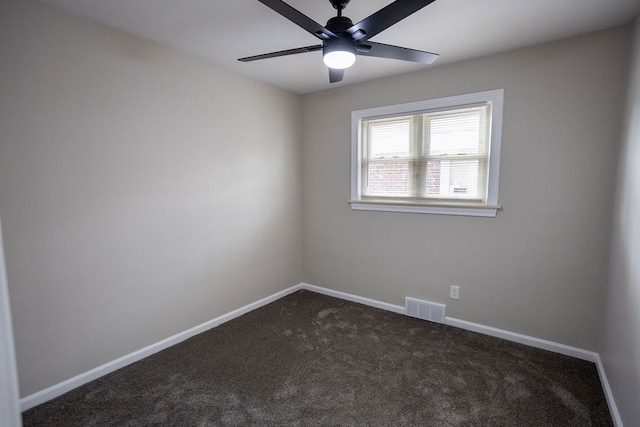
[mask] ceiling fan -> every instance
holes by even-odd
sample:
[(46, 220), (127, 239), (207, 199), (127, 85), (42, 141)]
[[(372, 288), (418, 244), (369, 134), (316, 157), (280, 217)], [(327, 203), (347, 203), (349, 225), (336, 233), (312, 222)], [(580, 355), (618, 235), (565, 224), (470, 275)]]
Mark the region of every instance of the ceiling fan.
[(245, 62), (322, 50), (324, 63), (329, 67), (330, 83), (342, 81), (344, 74), (344, 70), (354, 64), (357, 55), (394, 59), (430, 64), (437, 59), (438, 55), (433, 53), (368, 41), (372, 37), (436, 0), (397, 0), (355, 24), (347, 17), (342, 15), (342, 11), (351, 0), (329, 0), (337, 12), (337, 16), (330, 19), (324, 27), (281, 0), (257, 0), (299, 26), (321, 40), (321, 44), (291, 49), (242, 58), (238, 61)]

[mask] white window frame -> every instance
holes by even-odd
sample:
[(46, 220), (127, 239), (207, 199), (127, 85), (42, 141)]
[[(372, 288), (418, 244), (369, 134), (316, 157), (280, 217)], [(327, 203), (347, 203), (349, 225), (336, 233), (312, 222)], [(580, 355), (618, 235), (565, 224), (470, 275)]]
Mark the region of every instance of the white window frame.
[[(352, 111), (351, 181), (351, 200), (349, 200), (352, 209), (357, 210), (415, 213), (490, 217), (495, 217), (501, 207), (498, 203), (500, 157), (501, 147), (504, 89), (493, 90), (416, 102)], [(490, 138), (487, 185), (487, 197), (485, 203), (451, 202), (391, 200), (387, 198), (378, 200), (374, 199), (361, 199), (360, 159), (361, 155), (361, 120), (369, 118), (391, 116), (452, 109), (481, 104), (491, 103), (491, 114), (489, 126)]]

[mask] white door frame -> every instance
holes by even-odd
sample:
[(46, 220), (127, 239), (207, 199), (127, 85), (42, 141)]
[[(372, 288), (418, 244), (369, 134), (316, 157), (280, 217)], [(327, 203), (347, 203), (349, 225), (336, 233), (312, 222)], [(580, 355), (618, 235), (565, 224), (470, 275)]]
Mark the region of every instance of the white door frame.
[(19, 427), (22, 425), (21, 420), (21, 415), (19, 407), (19, 393), (11, 316), (10, 309), (8, 288), (3, 244), (1, 218), (0, 220), (0, 425), (11, 427)]

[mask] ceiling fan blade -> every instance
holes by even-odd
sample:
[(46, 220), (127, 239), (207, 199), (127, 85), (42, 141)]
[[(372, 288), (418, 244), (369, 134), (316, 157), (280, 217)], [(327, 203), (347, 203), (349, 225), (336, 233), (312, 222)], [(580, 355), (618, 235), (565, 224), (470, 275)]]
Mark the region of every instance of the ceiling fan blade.
[(330, 83), (334, 83), (339, 82), (343, 80), (344, 73), (345, 69), (337, 69), (329, 68), (329, 71)]
[(315, 36), (323, 40), (337, 37), (334, 33), (328, 30), (323, 26), (300, 12), (286, 3), (280, 0), (257, 0), (265, 5)]
[(238, 59), (238, 61), (244, 62), (248, 62), (265, 59), (297, 54), (316, 51), (322, 50), (322, 45), (314, 45), (310, 46), (274, 52), (252, 56)]
[(365, 41), (393, 25), (405, 18), (435, 1), (436, 0), (397, 0), (392, 3), (352, 26), (345, 31), (351, 35), (355, 41)]
[(372, 42), (368, 42), (361, 46), (365, 49), (358, 49), (358, 56), (365, 56), (384, 58), (402, 60), (427, 64), (433, 63), (439, 56), (438, 54), (412, 49), (396, 46)]

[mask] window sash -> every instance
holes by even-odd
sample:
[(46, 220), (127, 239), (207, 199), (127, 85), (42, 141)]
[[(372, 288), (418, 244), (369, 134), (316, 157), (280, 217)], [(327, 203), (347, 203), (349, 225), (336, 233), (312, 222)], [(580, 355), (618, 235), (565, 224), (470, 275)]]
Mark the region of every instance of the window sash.
[[(360, 174), (360, 195), (363, 200), (389, 200), (486, 203), (489, 171), (489, 127), (491, 110), (489, 102), (474, 106), (449, 108), (433, 111), (382, 117), (366, 118), (361, 119)], [(459, 135), (466, 131), (468, 137), (470, 133), (469, 126), (473, 127), (474, 121), (477, 121), (476, 143), (471, 146), (460, 145), (464, 135), (450, 138), (455, 126)], [(429, 164), (440, 164), (438, 184), (439, 192), (429, 192), (435, 186), (429, 183)], [(459, 176), (467, 175), (467, 181), (473, 183), (473, 187), (470, 192), (468, 186), (451, 184), (451, 177), (454, 172)], [(384, 153), (376, 152), (372, 144), (389, 148), (406, 146), (401, 151), (388, 150)], [(445, 137), (445, 144), (434, 141), (438, 136)], [(437, 154), (432, 154), (432, 146), (440, 145)], [(458, 168), (452, 166), (466, 163), (470, 166)], [(454, 152), (442, 151), (443, 148), (454, 148)], [(401, 139), (393, 140), (394, 130)], [(434, 137), (433, 131), (439, 130), (441, 134)], [(387, 165), (386, 178), (377, 175), (385, 175), (384, 165)], [(450, 175), (441, 177), (443, 170)], [(446, 140), (448, 135), (450, 140), (448, 146)], [(472, 177), (468, 177), (470, 172), (474, 172)], [(442, 188), (443, 182), (448, 188)], [(408, 141), (400, 140), (409, 137)], [(404, 174), (406, 182), (402, 182)]]

